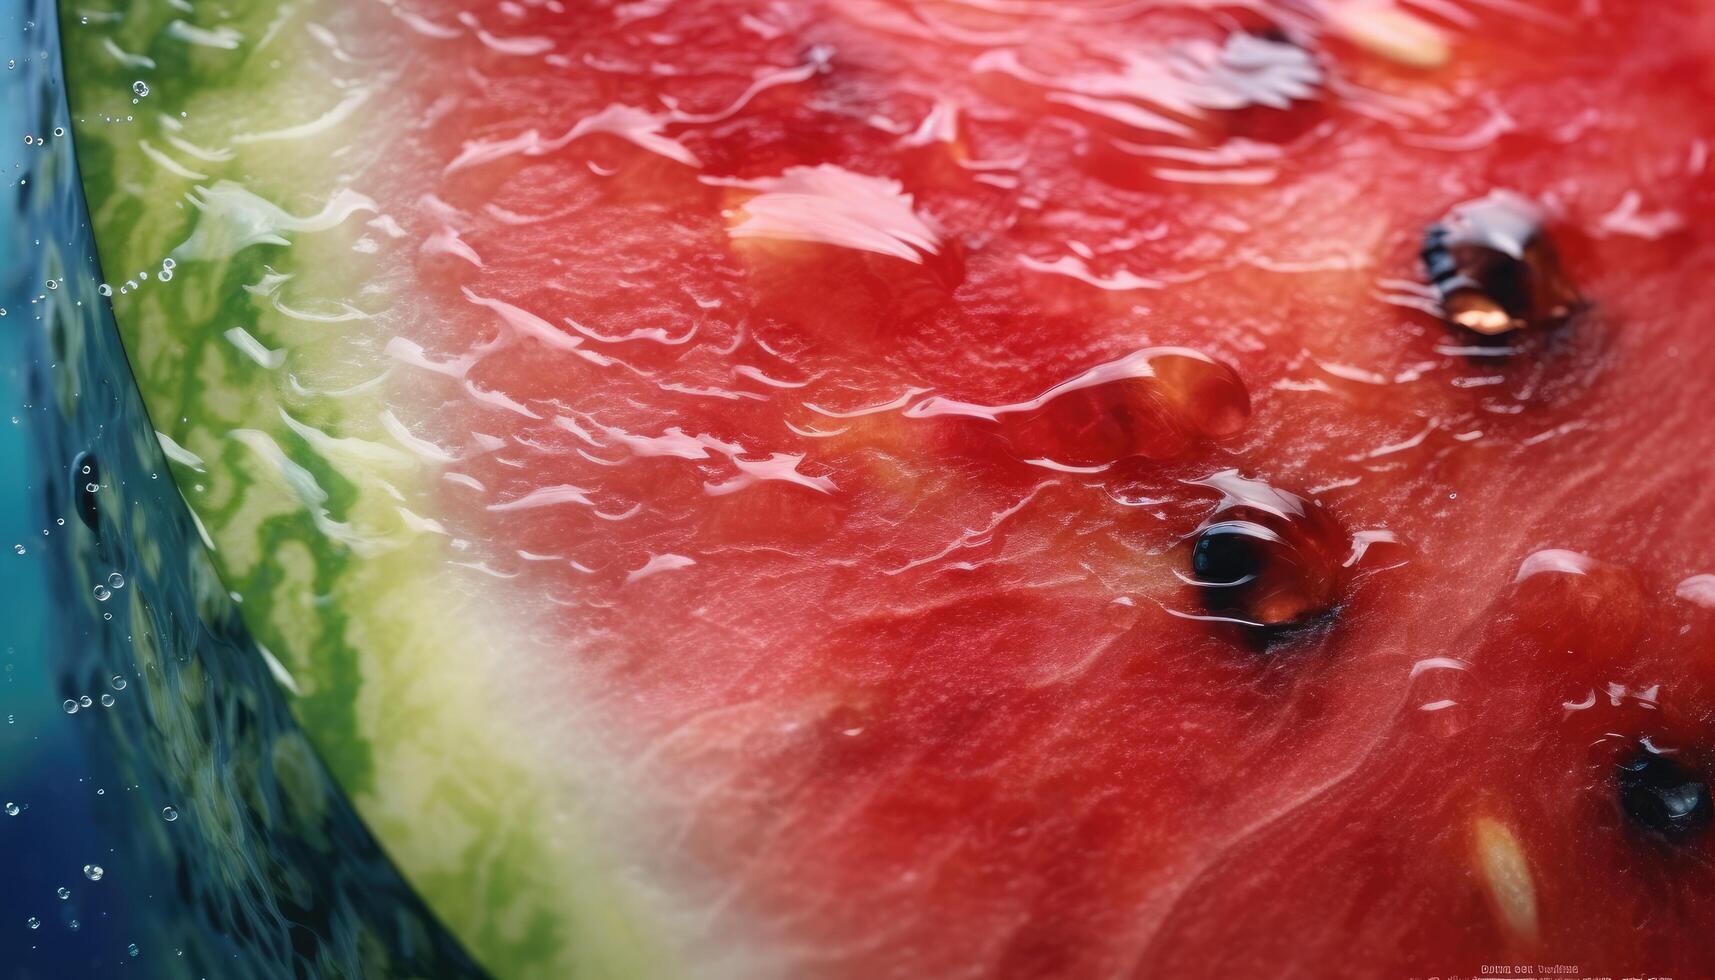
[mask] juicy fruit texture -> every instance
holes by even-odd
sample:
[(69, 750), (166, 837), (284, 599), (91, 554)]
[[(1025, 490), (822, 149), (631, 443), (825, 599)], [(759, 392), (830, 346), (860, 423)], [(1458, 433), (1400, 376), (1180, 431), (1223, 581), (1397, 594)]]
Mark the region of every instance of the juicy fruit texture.
[[(184, 113), (109, 124), (118, 87), (79, 90), (90, 193), (110, 270), (177, 260), (176, 278), (114, 297), (151, 406), (192, 469), (180, 474), (255, 627), (303, 690), (301, 717), (426, 895), (496, 971), (839, 977), (1450, 975), (1518, 961), (1683, 977), (1715, 974), (1715, 840), (1698, 822), (1715, 744), (1710, 567), (1706, 397), (1715, 374), (1709, 150), (1715, 20), (1697, 4), (1186, 4), (885, 0), (457, 4), (401, 0), (383, 5), (259, 5), (234, 25), (128, 13), (86, 52), (91, 74), (122, 55), (185, 71)], [(1511, 258), (1535, 270), (1547, 241), (1578, 309), (1519, 308), (1518, 269), (1448, 252), (1509, 320), (1565, 322), (1478, 345), (1441, 323), (1449, 300), (1419, 265), (1428, 228), (1500, 189), (1556, 218)], [(449, 861), (421, 813), (448, 814), (461, 843)]]

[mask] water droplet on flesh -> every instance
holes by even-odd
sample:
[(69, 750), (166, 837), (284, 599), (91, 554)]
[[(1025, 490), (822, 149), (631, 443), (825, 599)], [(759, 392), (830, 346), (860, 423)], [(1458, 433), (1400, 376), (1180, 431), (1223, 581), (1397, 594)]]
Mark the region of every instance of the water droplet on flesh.
[(917, 403), (904, 412), (908, 418), (958, 417), (998, 424), (1001, 434), (1021, 457), (1077, 466), (1101, 466), (1132, 456), (1163, 460), (1180, 455), (1193, 446), (1236, 434), (1249, 418), (1250, 400), (1246, 387), (1232, 368), (1196, 351), (1183, 348), (1148, 348), (1097, 366), (1056, 385), (1035, 398), (1014, 404), (988, 405), (935, 396)]

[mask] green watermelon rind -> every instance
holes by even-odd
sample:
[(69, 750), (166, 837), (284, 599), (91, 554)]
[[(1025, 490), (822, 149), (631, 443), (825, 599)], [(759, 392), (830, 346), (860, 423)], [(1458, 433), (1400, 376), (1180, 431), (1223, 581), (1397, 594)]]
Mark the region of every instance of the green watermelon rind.
[[(242, 2), (218, 18), (137, 0), (93, 0), (64, 8), (63, 36), (79, 163), (113, 307), (138, 383), (174, 464), (175, 478), (214, 548), (213, 558), (316, 748), (416, 889), (487, 968), (500, 977), (658, 977), (676, 975), (641, 899), (605, 864), (594, 834), (556, 808), (556, 785), (525, 722), (496, 717), (499, 638), (520, 625), (493, 623), (481, 597), (433, 572), (447, 565), (449, 542), (400, 510), (400, 499), (421, 499), (435, 475), (387, 438), (376, 421), (386, 406), (384, 385), (336, 397), (305, 398), (293, 392), (288, 375), (329, 379), (381, 370), (379, 321), (410, 283), (354, 248), (375, 213), (338, 185), (385, 153), (384, 121), (353, 111), (340, 119), (339, 66), (307, 27), (356, 31), (357, 13), (331, 0)], [(307, 324), (266, 294), (270, 284), (302, 284), (319, 297), (339, 297), (341, 321)], [(238, 328), (287, 363), (269, 368), (228, 338)], [(214, 145), (210, 136), (283, 130), (277, 138)], [(280, 217), (324, 214), (328, 221), (281, 223)]]

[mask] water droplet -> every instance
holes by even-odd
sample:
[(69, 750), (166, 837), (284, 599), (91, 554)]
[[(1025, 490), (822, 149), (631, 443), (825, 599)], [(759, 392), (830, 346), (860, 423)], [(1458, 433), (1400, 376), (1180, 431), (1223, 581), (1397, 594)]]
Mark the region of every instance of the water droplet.
[(114, 705), (115, 701), (114, 697), (110, 694), (104, 693), (100, 696), (100, 703), (105, 707), (110, 707)]
[(161, 814), (164, 821), (169, 822), (173, 822), (177, 820), (179, 815), (175, 807), (169, 805), (162, 809)]
[(85, 876), (92, 881), (100, 881), (104, 874), (104, 870), (100, 865), (86, 864), (83, 869)]
[(132, 86), (132, 90), (139, 98), (148, 96), (150, 91), (149, 87), (145, 81), (141, 80), (136, 80)]
[(1243, 427), (1250, 413), (1250, 395), (1233, 368), (1187, 348), (1148, 348), (1096, 366), (1054, 386), (1031, 400), (1011, 404), (989, 405), (934, 396), (907, 408), (905, 415), (914, 419), (946, 416), (998, 423), (1003, 437), (1021, 457), (1073, 466), (1104, 466), (1126, 457), (1170, 459), (1201, 443), (1233, 435)]
[(78, 704), (76, 700), (68, 699), (63, 704), (63, 708), (67, 714), (75, 714), (78, 709)]

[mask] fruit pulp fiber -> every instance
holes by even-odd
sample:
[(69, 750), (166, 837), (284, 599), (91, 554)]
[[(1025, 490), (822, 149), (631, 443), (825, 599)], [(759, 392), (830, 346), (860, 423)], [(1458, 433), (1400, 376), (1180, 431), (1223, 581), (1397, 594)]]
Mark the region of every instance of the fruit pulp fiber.
[[(234, 25), (130, 13), (92, 29), (161, 68), (139, 122), (110, 81), (79, 92), (98, 235), (110, 271), (175, 259), (177, 276), (114, 296), (144, 389), (251, 624), (301, 690), (300, 717), (425, 895), (495, 970), (859, 977), (1451, 974), (1509, 961), (1696, 976), (1715, 972), (1712, 838), (1651, 808), (1715, 767), (1708, 549), (1711, 339), (1708, 142), (1715, 18), (1695, 4), (1204, 5), (908, 0), (460, 5), (401, 1), (348, 7), (258, 4)], [(1487, 342), (1446, 324), (1420, 259), (1428, 227), (1498, 189), (1538, 203), (1578, 309)], [(446, 817), (457, 848), (421, 827), (424, 811)], [(1640, 745), (1671, 752), (1684, 773), (1639, 760)]]

